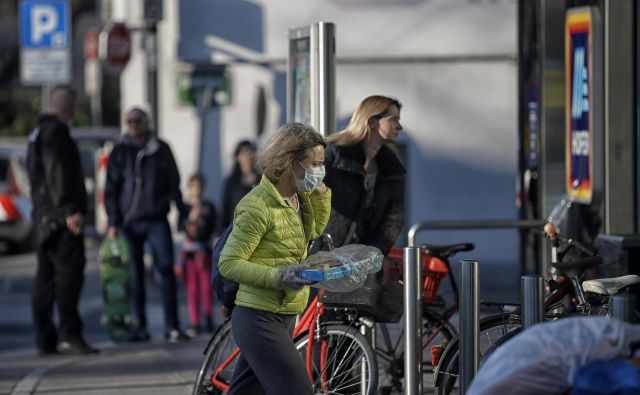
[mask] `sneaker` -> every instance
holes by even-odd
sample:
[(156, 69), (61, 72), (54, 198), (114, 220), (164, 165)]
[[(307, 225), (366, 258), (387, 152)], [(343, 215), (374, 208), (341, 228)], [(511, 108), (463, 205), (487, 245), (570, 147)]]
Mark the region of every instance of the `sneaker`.
[(165, 338), (167, 342), (172, 343), (176, 343), (184, 341), (188, 341), (190, 339), (185, 333), (178, 329), (174, 329), (169, 332), (169, 333), (165, 334)]
[(131, 341), (136, 342), (148, 342), (152, 339), (151, 338), (150, 334), (147, 332), (146, 328), (138, 328), (133, 331), (133, 333), (131, 339)]
[(190, 337), (191, 338), (197, 337), (200, 333), (200, 329), (199, 326), (193, 326), (191, 327), (185, 331), (186, 335)]
[(76, 355), (86, 355), (95, 354), (99, 353), (99, 350), (91, 346), (82, 339), (74, 339), (76, 340), (64, 341), (59, 344), (58, 349), (60, 352), (65, 353)]

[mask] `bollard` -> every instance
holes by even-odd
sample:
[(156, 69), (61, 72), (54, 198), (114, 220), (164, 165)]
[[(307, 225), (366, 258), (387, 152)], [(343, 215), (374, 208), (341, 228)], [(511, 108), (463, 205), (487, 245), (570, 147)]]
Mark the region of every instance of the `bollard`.
[(628, 294), (618, 294), (610, 296), (610, 316), (630, 323), (636, 323), (636, 317), (635, 313), (636, 309), (636, 299), (634, 295)]
[(416, 247), (405, 247), (403, 256), (404, 262), (404, 271), (403, 275), (404, 285), (405, 346), (405, 359), (404, 363), (405, 381), (404, 395), (422, 395), (422, 371), (421, 322), (422, 315), (421, 286), (421, 275), (420, 248)]
[(460, 260), (461, 270), (460, 295), (460, 352), (459, 356), (460, 376), (459, 385), (461, 395), (466, 393), (478, 369), (479, 351), (479, 262), (474, 260)]
[(536, 275), (521, 276), (521, 286), (522, 318), (522, 322), (524, 329), (526, 329), (544, 320), (544, 280), (542, 276)]

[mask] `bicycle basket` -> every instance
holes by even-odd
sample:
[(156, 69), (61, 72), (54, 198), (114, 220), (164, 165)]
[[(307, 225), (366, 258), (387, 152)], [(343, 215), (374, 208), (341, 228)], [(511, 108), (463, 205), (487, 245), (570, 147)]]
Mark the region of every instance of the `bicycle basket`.
[[(420, 256), (422, 261), (422, 272), (423, 294), (423, 304), (429, 304), (434, 302), (440, 285), (443, 279), (448, 275), (449, 271), (447, 267), (441, 259), (436, 257), (431, 256), (424, 252), (421, 252)], [(396, 269), (402, 278), (403, 250), (399, 248), (392, 248), (386, 256), (396, 262)]]
[(441, 259), (430, 256), (423, 253), (423, 292), (423, 303), (428, 304), (432, 303), (436, 297), (440, 285), (442, 281), (448, 274), (448, 269)]
[(403, 288), (396, 271), (390, 266), (388, 262), (383, 262), (383, 267), (381, 271), (374, 273), (368, 275), (363, 286), (350, 292), (326, 292), (322, 297), (322, 301), (329, 307), (346, 307), (356, 309), (360, 315), (371, 317), (374, 321), (379, 322), (388, 323), (399, 322), (403, 311)]

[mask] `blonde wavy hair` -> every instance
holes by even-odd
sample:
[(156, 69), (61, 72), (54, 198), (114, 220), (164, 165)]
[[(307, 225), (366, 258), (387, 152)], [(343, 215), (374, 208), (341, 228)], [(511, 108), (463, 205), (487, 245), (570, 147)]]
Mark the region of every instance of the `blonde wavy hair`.
[(350, 146), (359, 143), (365, 139), (370, 132), (370, 120), (374, 118), (380, 119), (387, 114), (391, 106), (396, 106), (399, 110), (403, 107), (397, 99), (385, 96), (378, 95), (374, 95), (366, 98), (361, 102), (353, 114), (349, 124), (346, 128), (338, 133), (332, 135), (327, 138), (327, 142), (340, 146)]
[(326, 148), (326, 143), (321, 135), (314, 130), (311, 126), (301, 123), (290, 122), (284, 125), (278, 131), (271, 139), (264, 149), (260, 150), (257, 155), (256, 162), (256, 169), (274, 183), (276, 183), (288, 168), (296, 161), (303, 161), (306, 156), (309, 155), (310, 150), (319, 145)]

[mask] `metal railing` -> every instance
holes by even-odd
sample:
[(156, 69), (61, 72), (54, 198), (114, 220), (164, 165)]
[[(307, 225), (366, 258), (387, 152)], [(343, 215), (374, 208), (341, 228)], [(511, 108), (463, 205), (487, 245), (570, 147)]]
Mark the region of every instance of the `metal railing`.
[(415, 246), (416, 238), (419, 232), (426, 230), (450, 229), (510, 229), (508, 228), (525, 229), (541, 227), (547, 222), (542, 220), (454, 220), (450, 221), (427, 221), (414, 224), (410, 229), (408, 233), (408, 247)]

